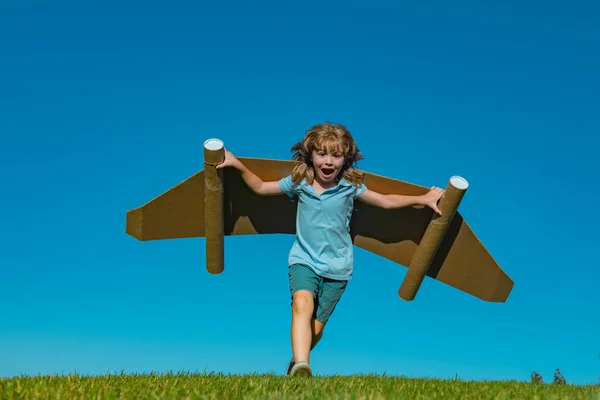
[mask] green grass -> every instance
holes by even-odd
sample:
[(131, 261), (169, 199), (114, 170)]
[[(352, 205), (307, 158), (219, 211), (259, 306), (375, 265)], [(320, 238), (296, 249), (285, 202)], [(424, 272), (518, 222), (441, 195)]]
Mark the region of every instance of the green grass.
[(0, 399), (176, 399), (386, 399), (600, 399), (600, 385), (578, 386), (572, 385), (538, 384), (510, 381), (490, 381), (476, 382), (472, 381), (408, 378), (379, 375), (327, 376), (315, 376), (311, 378), (297, 377), (292, 378), (280, 375), (231, 375), (207, 373), (169, 373), (165, 374), (110, 374), (99, 376), (61, 375), (6, 378), (0, 378)]

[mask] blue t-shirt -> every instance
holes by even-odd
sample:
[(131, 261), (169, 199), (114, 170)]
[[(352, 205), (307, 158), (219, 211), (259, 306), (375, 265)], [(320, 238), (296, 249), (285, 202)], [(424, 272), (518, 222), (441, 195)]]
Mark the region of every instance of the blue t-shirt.
[(313, 269), (319, 276), (339, 280), (348, 280), (352, 278), (354, 259), (354, 249), (350, 234), (350, 225), (355, 199), (364, 193), (367, 187), (363, 184), (357, 185), (350, 184), (343, 177), (337, 186), (326, 190), (319, 196), (311, 185), (304, 180), (298, 184), (292, 184), (291, 174), (278, 181), (281, 190), (292, 198), (297, 198), (298, 202), (296, 221), (296, 239), (290, 251), (288, 261), (289, 265), (296, 263), (302, 263)]

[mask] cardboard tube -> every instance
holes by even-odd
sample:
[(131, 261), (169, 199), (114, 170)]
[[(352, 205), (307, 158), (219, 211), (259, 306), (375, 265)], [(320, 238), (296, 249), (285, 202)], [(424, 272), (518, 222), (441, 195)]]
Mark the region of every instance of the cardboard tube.
[(450, 177), (450, 179), (444, 194), (438, 206), (442, 214), (440, 217), (436, 212), (429, 223), (421, 241), (413, 256), (409, 265), (408, 269), (398, 293), (401, 298), (407, 301), (413, 300), (443, 240), (449, 226), (468, 187), (468, 183), (464, 178), (457, 176)]
[(214, 274), (220, 274), (224, 269), (224, 235), (223, 196), (224, 190), (222, 176), (216, 168), (217, 165), (224, 161), (224, 145), (222, 141), (218, 139), (212, 138), (205, 141), (204, 146), (205, 179), (204, 198), (205, 205), (204, 209), (206, 248), (206, 268), (209, 273)]

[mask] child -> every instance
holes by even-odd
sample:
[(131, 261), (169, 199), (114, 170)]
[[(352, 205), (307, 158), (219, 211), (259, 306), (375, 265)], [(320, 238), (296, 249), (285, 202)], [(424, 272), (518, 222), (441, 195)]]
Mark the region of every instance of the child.
[(370, 190), (362, 183), (363, 173), (357, 170), (355, 165), (362, 157), (350, 132), (342, 125), (323, 123), (310, 128), (303, 139), (292, 147), (293, 158), (297, 163), (290, 175), (277, 181), (264, 182), (246, 167), (230, 152), (226, 151), (225, 160), (216, 168), (233, 167), (238, 169), (247, 185), (256, 193), (262, 195), (276, 195), (284, 193), (299, 200), (296, 221), (296, 237), (288, 258), (288, 272), (292, 302), (291, 340), (293, 356), (287, 371), (287, 375), (313, 375), (308, 361), (310, 352), (321, 339), (325, 325), (345, 290), (348, 280), (352, 279), (353, 265), (353, 245), (350, 235), (349, 225), (356, 198), (370, 205), (386, 208), (402, 207), (419, 204), (431, 207), (436, 213), (441, 214), (436, 204), (445, 191), (434, 186), (427, 194), (420, 196), (384, 195)]

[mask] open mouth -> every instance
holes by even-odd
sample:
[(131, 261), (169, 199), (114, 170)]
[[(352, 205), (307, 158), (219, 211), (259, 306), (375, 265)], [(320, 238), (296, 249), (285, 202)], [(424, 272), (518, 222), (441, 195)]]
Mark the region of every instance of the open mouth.
[(328, 178), (332, 176), (334, 173), (335, 169), (331, 168), (321, 168), (321, 171), (324, 177)]

